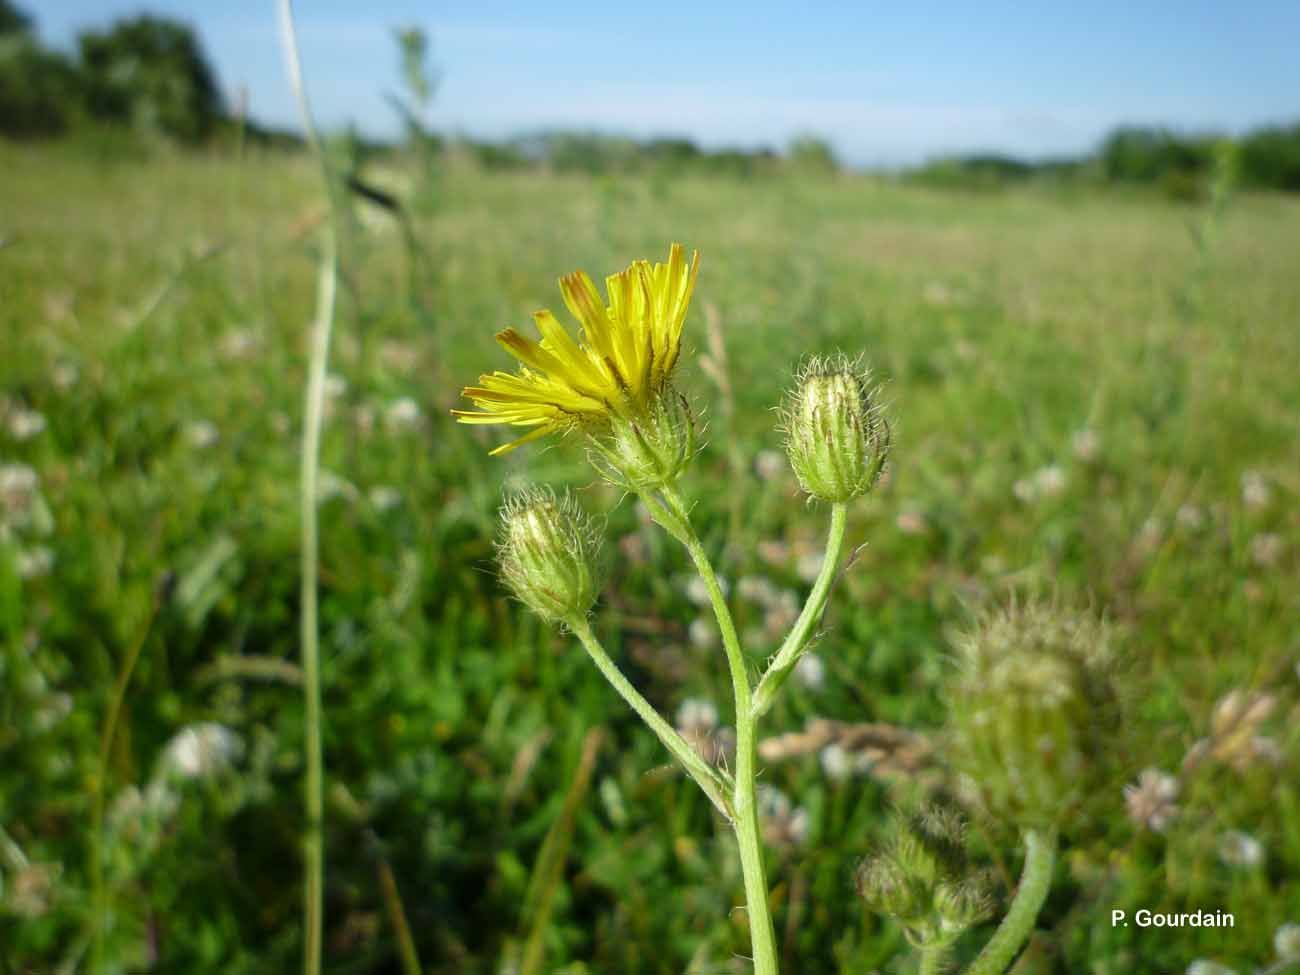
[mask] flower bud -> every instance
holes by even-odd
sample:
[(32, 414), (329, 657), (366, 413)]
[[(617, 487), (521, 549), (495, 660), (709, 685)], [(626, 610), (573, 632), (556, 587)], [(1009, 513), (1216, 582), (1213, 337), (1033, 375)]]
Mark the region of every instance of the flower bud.
[(946, 882), (939, 885), (934, 894), (934, 905), (941, 929), (945, 935), (954, 937), (987, 918), (992, 914), (992, 898), (988, 878), (982, 874), (975, 874), (954, 883)]
[(949, 691), (954, 763), (967, 777), (991, 813), (1024, 828), (1050, 828), (1091, 792), (1099, 789), (1108, 740), (1113, 741), (1118, 710), (1108, 671), (1111, 660), (1106, 627), (1091, 617), (1072, 614), (1049, 604), (1032, 604), (989, 615), (957, 644), (961, 662)]
[(654, 491), (674, 483), (685, 470), (698, 450), (695, 419), (686, 398), (671, 386), (666, 386), (660, 395), (650, 402), (645, 410), (632, 416), (610, 415), (608, 432), (592, 437), (591, 460), (603, 477), (620, 488), (636, 492)]
[(503, 579), (519, 599), (548, 621), (562, 621), (589, 611), (599, 592), (598, 561), (601, 539), (593, 523), (570, 496), (557, 497), (550, 489), (533, 489), (507, 500), (502, 509), (502, 528), (498, 554)]
[(782, 411), (788, 458), (803, 489), (815, 498), (831, 502), (847, 502), (868, 492), (883, 470), (890, 447), (890, 428), (876, 401), (876, 392), (871, 386), (868, 375), (842, 356), (828, 358), (814, 358), (803, 368), (792, 391), (788, 395)]
[(991, 887), (987, 874), (972, 867), (967, 853), (964, 823), (954, 809), (928, 804), (910, 815), (896, 814), (891, 819), (890, 834), (884, 851), (866, 860), (858, 870), (857, 889), (872, 909), (900, 923), (910, 943), (923, 947), (947, 946), (964, 931), (987, 916), (991, 909)]
[(911, 924), (925, 915), (929, 906), (924, 885), (910, 875), (898, 862), (888, 855), (879, 855), (865, 860), (858, 869), (856, 883), (858, 893), (873, 911), (905, 924)]

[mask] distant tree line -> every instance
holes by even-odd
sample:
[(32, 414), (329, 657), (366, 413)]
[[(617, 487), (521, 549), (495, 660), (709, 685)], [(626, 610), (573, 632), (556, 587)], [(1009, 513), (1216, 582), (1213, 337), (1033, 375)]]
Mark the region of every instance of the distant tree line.
[(1235, 139), (1213, 134), (1183, 134), (1167, 128), (1129, 126), (1118, 128), (1106, 137), (1095, 154), (1082, 158), (1030, 161), (993, 153), (944, 157), (930, 161), (906, 174), (909, 180), (932, 185), (971, 188), (992, 188), (1030, 180), (1144, 185), (1155, 187), (1178, 199), (1203, 196), (1219, 168), (1230, 164), (1234, 183), (1253, 188), (1300, 192), (1300, 123), (1287, 126), (1261, 127)]
[(194, 31), (184, 24), (148, 15), (119, 20), (106, 30), (85, 30), (77, 36), (75, 53), (70, 56), (45, 48), (37, 38), (31, 18), (6, 0), (0, 0), (0, 133), (15, 137), (51, 136), (88, 121), (118, 124), (188, 142), (197, 142), (211, 135), (225, 114), (218, 84)]
[[(71, 56), (42, 46), (30, 17), (7, 0), (0, 0), (0, 135), (15, 138), (50, 137), (87, 124), (106, 124), (160, 135), (185, 143), (200, 143), (229, 133), (236, 124), (228, 115), (214, 72), (193, 29), (182, 23), (144, 14), (79, 34)], [(927, 185), (980, 189), (1030, 181), (1151, 185), (1179, 198), (1199, 197), (1229, 158), (1234, 182), (1250, 187), (1300, 192), (1300, 125), (1260, 128), (1237, 139), (1181, 133), (1158, 127), (1123, 127), (1111, 133), (1092, 156), (1034, 162), (1000, 154), (971, 154), (934, 159), (905, 172), (902, 178)], [(811, 134), (795, 136), (782, 155), (771, 149), (705, 149), (685, 137), (641, 139), (592, 132), (550, 131), (500, 141), (440, 138), (423, 120), (436, 78), (425, 74), (426, 40), (419, 31), (397, 32), (409, 97), (388, 96), (407, 123), (406, 148), (417, 144), (424, 158), (453, 146), (487, 168), (545, 167), (558, 171), (591, 174), (691, 171), (743, 178), (788, 171), (811, 177), (836, 173), (841, 167), (828, 141)], [(300, 142), (294, 134), (266, 129), (242, 119), (237, 124), (246, 137), (268, 145), (295, 146)], [(374, 154), (396, 147), (371, 140), (365, 148)]]

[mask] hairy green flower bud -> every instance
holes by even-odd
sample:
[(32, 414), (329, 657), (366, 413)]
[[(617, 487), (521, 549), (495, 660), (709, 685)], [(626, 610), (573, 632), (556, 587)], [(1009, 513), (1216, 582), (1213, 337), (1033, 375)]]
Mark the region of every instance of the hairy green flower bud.
[(860, 866), (857, 872), (856, 884), (858, 893), (872, 910), (907, 925), (913, 924), (925, 916), (929, 907), (929, 900), (924, 884), (912, 876), (890, 855), (884, 854), (866, 859)]
[(1047, 603), (1013, 607), (989, 615), (957, 643), (961, 663), (949, 691), (954, 761), (992, 813), (1024, 828), (1049, 828), (1097, 786), (1109, 738), (1119, 714), (1108, 670), (1111, 662), (1107, 628), (1092, 617), (1074, 614)]
[(991, 909), (991, 887), (987, 874), (973, 868), (967, 855), (965, 825), (954, 809), (929, 803), (916, 812), (892, 816), (888, 841), (883, 851), (867, 859), (858, 869), (857, 890), (872, 909), (900, 923), (910, 943), (923, 947), (941, 947), (949, 944), (968, 928), (988, 916)]
[(685, 397), (671, 386), (666, 386), (641, 414), (631, 417), (612, 415), (608, 432), (592, 437), (590, 458), (602, 476), (615, 485), (630, 491), (652, 491), (673, 484), (687, 468), (698, 449), (695, 418)]
[(569, 495), (558, 497), (548, 489), (531, 489), (507, 500), (502, 509), (498, 554), (503, 579), (520, 600), (548, 621), (562, 621), (588, 612), (599, 592), (598, 558), (602, 540), (592, 521)]
[(986, 875), (977, 873), (969, 876), (958, 882), (944, 882), (935, 889), (934, 905), (943, 935), (954, 937), (976, 924), (988, 918), (992, 912), (991, 885)]
[(787, 454), (802, 488), (815, 498), (831, 502), (847, 502), (868, 492), (883, 471), (890, 447), (891, 430), (877, 402), (868, 374), (843, 356), (811, 359), (803, 368), (782, 409)]

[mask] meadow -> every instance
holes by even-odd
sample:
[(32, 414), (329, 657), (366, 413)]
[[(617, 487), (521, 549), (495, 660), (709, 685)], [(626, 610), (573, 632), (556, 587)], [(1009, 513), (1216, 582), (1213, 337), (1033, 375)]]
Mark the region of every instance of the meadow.
[[(327, 873), (325, 971), (630, 975), (748, 971), (739, 859), (716, 814), (563, 633), (536, 620), (502, 590), (492, 560), (501, 489), (531, 481), (570, 485), (606, 522), (609, 573), (594, 624), (636, 684), (665, 715), (720, 739), (731, 720), (721, 652), (681, 552), (563, 442), (487, 457), (506, 434), (452, 423), (461, 387), (509, 363), (492, 334), (546, 306), (564, 316), (555, 278), (579, 267), (599, 278), (680, 241), (703, 256), (679, 380), (707, 421), (706, 446), (683, 484), (759, 666), (811, 584), (826, 514), (796, 491), (772, 413), (802, 356), (860, 351), (883, 383), (897, 435), (886, 482), (850, 512), (849, 545), (863, 546), (836, 588), (815, 654), (767, 719), (763, 758), (773, 906), (784, 971), (841, 975), (908, 970), (903, 934), (863, 908), (852, 878), (895, 800), (949, 787), (941, 691), (955, 634), (981, 610), (1033, 592), (1104, 615), (1114, 627), (1125, 716), (1112, 730), (1117, 775), (1069, 824), (1052, 894), (1018, 972), (1110, 973), (1288, 969), (1279, 928), (1300, 921), (1300, 275), (1300, 198), (1225, 190), (1209, 203), (1174, 202), (1147, 191), (1043, 185), (972, 193), (910, 186), (875, 176), (775, 172), (747, 180), (678, 172), (602, 176), (489, 170), (450, 156), (429, 180), (398, 159), (368, 165), (364, 179), (406, 203), (406, 218), (354, 197), (327, 392), (320, 501)], [(0, 958), (6, 971), (286, 972), (300, 965), (303, 721), (298, 632), (298, 452), (323, 200), (311, 161), (289, 154), (155, 152), (100, 158), (69, 146), (0, 144)], [(1233, 911), (1233, 929), (1111, 927), (1111, 911)], [(1017, 869), (1015, 836), (977, 821), (978, 850), (1007, 890)]]

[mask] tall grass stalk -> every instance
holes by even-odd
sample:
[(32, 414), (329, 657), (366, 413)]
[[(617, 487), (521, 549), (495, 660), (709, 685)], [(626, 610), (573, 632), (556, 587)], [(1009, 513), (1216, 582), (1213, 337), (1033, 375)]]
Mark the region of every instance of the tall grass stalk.
[(324, 782), (319, 661), (318, 589), (319, 559), (317, 487), (326, 375), (339, 276), (338, 258), (339, 210), (335, 184), (313, 120), (302, 73), (291, 0), (280, 0), (279, 12), (286, 65), (310, 151), (317, 160), (329, 205), (329, 217), (323, 228), (315, 319), (313, 323), (305, 400), (301, 460), (301, 561), (300, 634), (304, 697), (305, 743), (305, 793), (304, 972), (308, 975), (320, 975), (322, 950), (324, 874), (323, 807)]
[(91, 973), (102, 971), (103, 959), (103, 943), (108, 911), (108, 897), (104, 874), (104, 833), (105, 801), (108, 784), (110, 758), (120, 716), (130, 681), (161, 604), (161, 590), (156, 588), (150, 609), (137, 637), (128, 650), (113, 689), (101, 734), (92, 812), (90, 873), (92, 893)]

